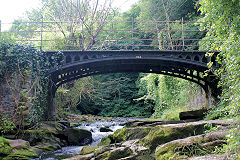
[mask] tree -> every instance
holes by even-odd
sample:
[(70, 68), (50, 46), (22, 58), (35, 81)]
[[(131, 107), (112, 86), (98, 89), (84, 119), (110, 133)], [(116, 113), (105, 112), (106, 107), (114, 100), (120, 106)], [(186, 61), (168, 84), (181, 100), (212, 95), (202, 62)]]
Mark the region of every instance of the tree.
[(59, 29), (63, 37), (63, 39), (67, 40), (67, 45), (70, 45), (69, 48), (73, 48), (76, 47), (81, 50), (88, 50), (92, 48), (97, 41), (97, 37), (104, 26), (106, 21), (109, 17), (114, 16), (112, 5), (112, 0), (103, 0), (105, 1), (96, 0), (44, 0), (44, 21), (53, 21), (54, 23), (53, 25), (49, 25), (50, 29), (54, 28), (54, 27)]
[[(206, 36), (202, 42), (202, 48), (215, 51), (215, 50), (220, 51), (220, 55), (217, 59), (220, 64), (221, 62), (221, 68), (216, 72), (221, 79), (220, 84), (223, 89), (223, 93), (221, 97), (221, 101), (211, 114), (216, 117), (237, 118), (239, 121), (240, 99), (240, 62), (240, 50), (239, 46), (240, 42), (240, 2), (237, 0), (199, 0), (199, 9), (204, 17), (199, 20), (202, 22), (202, 30), (209, 30)], [(238, 131), (236, 131), (239, 127), (234, 127), (230, 133), (228, 139), (229, 145), (225, 147), (230, 153), (233, 159), (239, 159), (239, 139), (240, 135)]]

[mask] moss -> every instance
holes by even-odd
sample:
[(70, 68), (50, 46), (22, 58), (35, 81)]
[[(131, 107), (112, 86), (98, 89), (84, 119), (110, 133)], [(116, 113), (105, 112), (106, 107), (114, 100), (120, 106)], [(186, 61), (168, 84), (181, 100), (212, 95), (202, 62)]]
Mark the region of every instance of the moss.
[(195, 154), (201, 155), (202, 151), (203, 151), (200, 146), (199, 144), (203, 142), (203, 135), (197, 135), (199, 136), (195, 136), (170, 142), (162, 145), (157, 148), (155, 152), (155, 156), (157, 160), (162, 160), (175, 159), (179, 159), (182, 157), (190, 156), (197, 155)]
[(72, 123), (74, 122), (70, 123), (70, 127), (73, 128), (81, 125), (82, 123), (83, 122)]
[(79, 154), (80, 155), (84, 155), (92, 153), (99, 147), (96, 146), (84, 146)]
[(157, 126), (153, 127), (146, 137), (139, 141), (139, 144), (148, 147), (152, 150), (154, 150), (157, 146), (171, 141), (174, 140), (191, 136), (193, 136), (196, 132), (197, 134), (203, 131), (197, 131), (196, 128), (197, 128), (196, 126), (194, 127), (190, 125), (186, 126), (180, 127), (174, 127), (166, 126), (168, 127), (162, 126)]
[(94, 155), (97, 156), (107, 152), (108, 151), (110, 151), (112, 149), (108, 147), (99, 147), (99, 148), (95, 150)]
[(109, 150), (107, 159), (110, 160), (114, 160), (130, 156), (132, 154), (132, 150), (128, 147), (126, 148), (119, 148), (115, 150), (110, 151)]
[(99, 142), (98, 146), (106, 146), (111, 144), (111, 140), (108, 136), (103, 138), (102, 137), (100, 144)]
[(9, 154), (10, 152), (11, 154), (11, 151), (13, 148), (10, 144), (8, 140), (2, 137), (0, 137), (0, 156), (4, 156)]
[(136, 128), (124, 128), (118, 131), (111, 135), (110, 134), (110, 139), (112, 139), (114, 143), (118, 143), (124, 141), (136, 139), (140, 139), (145, 137), (149, 132), (152, 129), (149, 127), (140, 127)]
[(40, 153), (48, 151), (53, 151), (60, 148), (60, 145), (56, 144), (52, 144), (54, 145), (46, 143), (44, 144), (43, 144), (31, 147), (29, 150), (34, 152), (38, 154), (42, 154)]
[(56, 138), (53, 133), (48, 130), (26, 130), (24, 134), (23, 139), (26, 140), (30, 142), (30, 145), (34, 146), (40, 144), (48, 142), (58, 142), (57, 136)]
[(28, 150), (24, 149), (20, 149), (22, 150), (19, 150), (15, 152), (13, 152), (6, 157), (2, 159), (4, 160), (27, 160), (31, 158), (38, 157), (38, 156), (35, 152)]

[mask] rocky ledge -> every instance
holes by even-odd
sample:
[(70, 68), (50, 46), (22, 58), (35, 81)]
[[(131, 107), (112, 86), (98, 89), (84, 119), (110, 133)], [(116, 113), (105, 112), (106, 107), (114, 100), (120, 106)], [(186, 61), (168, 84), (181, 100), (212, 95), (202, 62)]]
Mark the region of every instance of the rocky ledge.
[[(215, 147), (221, 147), (227, 143), (225, 136), (233, 125), (237, 125), (234, 121), (215, 120), (211, 120), (209, 121), (199, 121), (197, 122), (181, 121), (132, 121), (127, 123), (126, 127), (102, 139), (98, 146), (85, 146), (79, 155), (68, 160), (103, 160), (101, 159), (110, 160), (115, 160), (119, 159), (124, 160), (151, 160), (158, 159), (156, 160), (181, 159), (199, 159), (195, 156), (204, 156), (207, 158), (215, 156), (205, 156), (213, 153)], [(205, 132), (207, 128), (209, 132)]]
[(86, 145), (92, 142), (92, 135), (90, 131), (75, 128), (71, 128), (69, 123), (64, 121), (59, 122), (47, 121), (49, 122), (44, 122), (40, 124), (38, 129), (31, 129), (25, 130), (23, 134), (18, 136), (10, 135), (6, 136), (6, 138), (0, 137), (0, 159), (7, 160), (29, 159), (31, 158), (38, 157), (42, 152), (49, 151), (53, 151), (67, 145)]

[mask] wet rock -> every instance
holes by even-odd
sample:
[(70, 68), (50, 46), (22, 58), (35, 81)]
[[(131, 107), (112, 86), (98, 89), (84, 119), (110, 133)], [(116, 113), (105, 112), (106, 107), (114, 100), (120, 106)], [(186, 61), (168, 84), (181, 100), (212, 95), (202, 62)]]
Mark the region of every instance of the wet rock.
[(64, 130), (64, 134), (67, 138), (68, 144), (71, 145), (86, 145), (92, 142), (92, 133), (90, 131), (82, 129), (74, 128), (68, 128)]
[(113, 132), (113, 130), (109, 129), (111, 128), (105, 127), (101, 127), (100, 130), (100, 132)]

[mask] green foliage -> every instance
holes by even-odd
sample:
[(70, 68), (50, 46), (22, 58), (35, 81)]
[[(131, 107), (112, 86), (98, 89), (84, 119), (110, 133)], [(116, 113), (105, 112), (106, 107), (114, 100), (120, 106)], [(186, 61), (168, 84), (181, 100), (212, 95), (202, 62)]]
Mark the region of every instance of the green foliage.
[[(136, 100), (145, 100), (146, 103), (150, 102), (155, 104), (154, 111), (154, 116), (156, 117), (160, 117), (168, 119), (177, 119), (178, 115), (177, 115), (180, 111), (187, 110), (185, 109), (187, 108), (183, 106), (189, 105), (188, 103), (192, 98), (196, 97), (199, 92), (201, 92), (201, 88), (197, 85), (188, 81), (168, 76), (160, 75), (150, 73), (152, 74), (142, 74), (142, 76), (139, 80), (138, 85), (140, 87), (139, 94), (143, 97), (141, 97)], [(172, 112), (173, 110), (175, 114), (168, 114)], [(179, 112), (175, 112), (177, 109)]]
[(217, 131), (221, 128), (218, 126), (214, 126), (210, 123), (209, 123), (205, 125), (204, 124), (204, 128), (205, 132), (204, 130), (205, 135), (207, 133), (209, 133), (213, 131)]
[[(15, 83), (21, 81), (22, 84), (27, 84), (26, 79), (29, 78), (30, 80), (30, 84), (31, 89), (28, 91), (24, 88), (20, 90), (19, 97), (20, 97), (19, 106), (15, 106), (17, 107), (16, 111), (21, 112), (26, 109), (27, 104), (31, 105), (29, 113), (29, 121), (34, 124), (46, 118), (46, 114), (45, 114), (48, 103), (47, 97), (48, 95), (48, 78), (46, 74), (50, 68), (50, 63), (46, 62), (44, 53), (37, 50), (31, 45), (24, 45), (12, 42), (13, 41), (7, 41), (4, 39), (0, 41), (0, 78), (3, 82), (8, 79), (15, 79)], [(53, 62), (57, 61), (60, 54), (52, 55)], [(33, 95), (30, 97), (26, 94), (31, 92)]]
[(139, 2), (139, 6), (141, 10), (140, 16), (140, 19), (147, 20), (162, 21), (167, 20), (167, 19), (172, 21), (181, 19), (183, 17), (187, 16), (189, 13), (194, 12), (196, 11), (194, 7), (194, 3), (195, 4), (193, 0), (142, 0)]
[[(240, 103), (240, 71), (239, 73), (240, 67), (240, 51), (239, 47), (240, 41), (240, 19), (239, 15), (240, 5), (239, 1), (235, 0), (200, 0), (199, 2), (200, 10), (203, 16), (199, 21), (204, 22), (201, 26), (203, 30), (208, 30), (206, 37), (202, 42), (202, 48), (207, 49), (220, 51), (220, 57), (216, 59), (221, 63), (221, 68), (215, 72), (221, 77), (221, 83), (219, 84), (223, 89), (223, 93), (221, 97), (221, 103), (215, 107), (213, 113), (217, 113), (222, 117), (230, 118), (239, 117)], [(225, 151), (227, 151), (237, 158), (237, 154), (240, 150), (239, 145), (240, 139), (239, 131), (233, 129), (228, 136), (228, 140), (229, 144), (225, 147)]]
[(9, 120), (5, 117), (3, 116), (0, 120), (0, 133), (3, 134), (8, 133), (14, 130), (15, 129), (16, 129), (15, 123)]
[(227, 134), (227, 139), (228, 145), (225, 145), (223, 149), (225, 150), (222, 150), (228, 153), (230, 153), (230, 157), (234, 159), (239, 159), (240, 157), (239, 153), (240, 151), (239, 144), (240, 146), (240, 136), (239, 125), (231, 129), (228, 135)]
[[(152, 109), (153, 105), (151, 104), (146, 104), (145, 105), (143, 101), (138, 102), (133, 100), (138, 97), (138, 88), (137, 88), (135, 83), (138, 77), (138, 74), (136, 74), (116, 73), (118, 74), (110, 74), (98, 76), (93, 77), (98, 81), (99, 81), (98, 86), (96, 87), (99, 92), (93, 97), (93, 105), (94, 107), (99, 109), (99, 115), (106, 116), (116, 116), (129, 117), (150, 116), (152, 113)], [(80, 104), (79, 108), (82, 105)]]
[(0, 137), (0, 159), (2, 155), (3, 156), (4, 156), (9, 154), (13, 148), (10, 144), (8, 140), (3, 137)]

